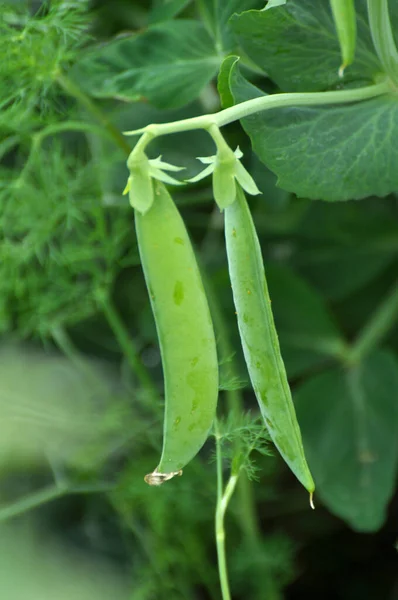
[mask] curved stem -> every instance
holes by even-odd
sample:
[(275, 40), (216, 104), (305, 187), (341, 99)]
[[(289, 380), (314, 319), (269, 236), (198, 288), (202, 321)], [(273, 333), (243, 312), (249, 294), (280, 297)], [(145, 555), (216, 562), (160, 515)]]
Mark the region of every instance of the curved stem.
[(219, 112), (213, 117), (215, 124), (221, 127), (243, 118), (262, 111), (278, 108), (301, 106), (316, 106), (332, 104), (343, 104), (361, 101), (384, 94), (391, 90), (389, 83), (384, 81), (384, 82), (370, 86), (348, 90), (338, 91), (306, 93), (292, 93), (276, 94), (264, 96), (243, 102)]
[(365, 87), (339, 91), (299, 93), (284, 93), (258, 97), (241, 103), (223, 110), (218, 113), (205, 115), (168, 123), (152, 124), (138, 130), (125, 132), (126, 135), (136, 135), (149, 133), (154, 137), (199, 129), (208, 129), (215, 125), (221, 127), (256, 113), (271, 109), (304, 106), (315, 106), (352, 103), (362, 101), (385, 94), (391, 91), (391, 83), (386, 80), (380, 83)]
[(368, 0), (367, 4), (370, 29), (374, 45), (378, 56), (386, 73), (396, 85), (398, 83), (398, 52), (395, 43), (389, 15), (388, 0)]
[(99, 121), (109, 134), (119, 148), (128, 156), (131, 151), (131, 147), (120, 132), (108, 118), (106, 115), (77, 85), (64, 74), (59, 73), (55, 79), (58, 83), (67, 93), (75, 98)]

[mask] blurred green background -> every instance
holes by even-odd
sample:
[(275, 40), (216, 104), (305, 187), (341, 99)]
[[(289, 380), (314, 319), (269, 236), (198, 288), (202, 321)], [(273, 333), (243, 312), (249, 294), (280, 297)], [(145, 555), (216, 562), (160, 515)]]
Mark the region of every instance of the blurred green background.
[[(0, 9), (0, 107), (0, 539), (0, 598), (7, 600), (120, 600), (195, 600), (220, 598), (214, 537), (216, 475), (212, 437), (181, 477), (159, 488), (149, 488), (142, 478), (155, 467), (161, 447), (163, 381), (157, 337), (138, 256), (132, 210), (122, 193), (127, 177), (126, 156), (87, 103), (62, 85), (58, 73), (84, 73), (87, 49), (132, 32), (144, 32), (173, 18), (205, 23), (211, 39), (212, 1), (98, 0), (91, 2), (6, 2)], [(340, 345), (354, 340), (374, 314), (396, 290), (398, 243), (398, 195), (332, 204), (298, 198), (276, 186), (276, 178), (251, 151), (249, 140), (237, 122), (224, 130), (231, 147), (241, 146), (248, 167), (263, 194), (249, 200), (261, 244), (277, 328), (310, 463), (318, 486), (315, 512), (309, 509), (307, 495), (279, 457), (256, 454), (257, 479), (248, 483), (249, 497), (234, 495), (227, 517), (227, 553), (233, 598), (256, 600), (357, 600), (397, 600), (398, 496), (394, 495), (398, 454), (398, 326), (391, 322), (380, 349), (375, 349), (349, 378), (339, 360)], [(228, 276), (222, 216), (212, 201), (211, 181), (172, 190), (193, 241), (208, 289), (220, 352), (220, 417), (237, 401), (255, 416), (258, 410), (241, 353)], [(92, 93), (92, 101), (120, 132), (220, 109), (214, 71), (187, 102), (165, 88), (151, 102), (137, 92), (135, 100)], [(151, 154), (186, 168), (184, 179), (193, 176), (199, 168), (195, 157), (214, 153), (210, 138), (200, 131), (164, 137), (151, 144)], [(274, 82), (245, 65), (248, 77), (266, 91), (277, 91)], [(229, 51), (239, 52), (239, 44), (224, 25)], [(361, 387), (360, 401), (350, 385), (354, 379)], [(243, 8), (259, 8), (265, 3), (245, 1)], [(99, 85), (107, 85), (104, 74), (98, 71)]]

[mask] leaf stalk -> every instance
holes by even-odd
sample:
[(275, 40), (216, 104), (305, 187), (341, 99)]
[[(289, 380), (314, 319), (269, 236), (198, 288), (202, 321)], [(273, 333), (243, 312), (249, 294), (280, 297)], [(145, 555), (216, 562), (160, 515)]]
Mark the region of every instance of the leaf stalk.
[(367, 4), (368, 12), (368, 16), (371, 33), (376, 52), (386, 73), (394, 84), (398, 85), (398, 53), (393, 34), (389, 13), (388, 0), (368, 0)]

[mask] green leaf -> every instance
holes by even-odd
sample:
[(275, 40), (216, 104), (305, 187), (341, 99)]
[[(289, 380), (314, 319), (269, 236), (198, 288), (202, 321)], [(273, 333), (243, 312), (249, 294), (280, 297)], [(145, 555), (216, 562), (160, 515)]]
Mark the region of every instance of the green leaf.
[(325, 247), (314, 250), (314, 247), (299, 255), (295, 261), (300, 272), (311, 282), (328, 298), (332, 300), (341, 300), (362, 287), (375, 278), (393, 262), (397, 254), (397, 250), (389, 252), (382, 251), (376, 247), (363, 245), (349, 248), (338, 246)]
[(269, 287), (276, 327), (281, 345), (283, 357), (289, 377), (296, 377), (309, 369), (324, 363), (328, 359), (338, 353), (343, 345), (343, 338), (322, 296), (303, 279), (285, 266), (270, 264), (266, 266), (266, 275)]
[(119, 38), (104, 46), (98, 47), (86, 54), (72, 69), (71, 76), (89, 95), (104, 98), (118, 98), (127, 101), (135, 101), (145, 98), (158, 108), (175, 108), (183, 106), (198, 97), (202, 89), (216, 74), (221, 61), (208, 34), (199, 22), (187, 20), (176, 20), (149, 27), (144, 33)]
[(351, 202), (332, 205), (313, 202), (295, 233), (301, 240), (292, 259), (292, 263), (296, 269), (326, 297), (333, 300), (343, 299), (370, 282), (389, 266), (398, 255), (398, 224), (385, 203), (376, 202), (371, 198), (360, 203)]
[[(398, 98), (393, 95), (387, 94), (377, 98), (354, 104), (342, 106), (287, 108), (261, 112), (242, 119), (242, 125), (251, 138), (253, 149), (257, 155), (278, 177), (278, 186), (301, 197), (333, 201), (364, 198), (371, 195), (384, 196), (398, 189), (398, 171), (396, 167), (398, 156), (397, 146), (391, 141), (398, 137)], [(239, 71), (239, 66), (235, 63), (230, 68), (229, 79), (230, 89), (236, 103), (264, 95), (262, 91), (246, 81)]]
[(232, 68), (239, 60), (238, 56), (231, 55), (225, 58), (221, 66), (218, 78), (217, 87), (220, 98), (222, 108), (225, 109), (230, 107), (234, 105), (234, 98), (231, 92), (229, 82), (229, 75)]
[(394, 355), (386, 351), (375, 351), (361, 364), (351, 370), (333, 369), (306, 381), (297, 391), (295, 395), (297, 413), (301, 428), (309, 464), (314, 476), (320, 498), (332, 512), (344, 519), (354, 530), (366, 532), (378, 530), (385, 520), (387, 504), (394, 490), (398, 455), (398, 365)]
[[(290, 0), (286, 5), (263, 11), (249, 11), (231, 19), (230, 25), (245, 53), (278, 84), (283, 91), (319, 91), (342, 84), (338, 72), (341, 63), (340, 48), (330, 8), (329, 0)], [(374, 51), (366, 18), (366, 4), (364, 0), (356, 2), (358, 14), (358, 38), (355, 61), (344, 72), (344, 83), (363, 81), (373, 81), (374, 76), (382, 70)]]
[(235, 46), (234, 36), (229, 24), (230, 17), (236, 13), (241, 13), (248, 10), (262, 7), (265, 0), (199, 0), (198, 2), (202, 15), (203, 19), (207, 24), (215, 39), (218, 44), (223, 50), (228, 51)]
[(150, 12), (149, 16), (149, 20), (151, 24), (157, 23), (171, 19), (183, 10), (193, 0), (155, 0), (154, 5)]
[(314, 349), (328, 348), (341, 342), (342, 336), (327, 307), (323, 297), (302, 278), (286, 267), (278, 265), (268, 265), (266, 271), (267, 278), (272, 295), (273, 311), (279, 334), (294, 343), (303, 347)]

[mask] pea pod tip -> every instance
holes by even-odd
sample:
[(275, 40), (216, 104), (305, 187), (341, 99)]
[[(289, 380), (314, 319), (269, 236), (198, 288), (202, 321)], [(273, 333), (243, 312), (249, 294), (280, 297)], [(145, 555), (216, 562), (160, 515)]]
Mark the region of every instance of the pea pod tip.
[(151, 486), (161, 486), (164, 482), (168, 481), (176, 476), (181, 476), (183, 473), (182, 468), (178, 471), (167, 473), (163, 473), (159, 472), (155, 469), (152, 473), (145, 475), (144, 479), (147, 484)]
[(311, 491), (309, 496), (309, 500), (310, 506), (314, 511), (315, 509), (315, 505), (313, 499), (314, 493), (315, 492)]

